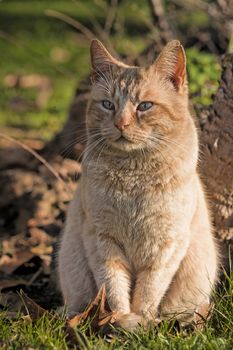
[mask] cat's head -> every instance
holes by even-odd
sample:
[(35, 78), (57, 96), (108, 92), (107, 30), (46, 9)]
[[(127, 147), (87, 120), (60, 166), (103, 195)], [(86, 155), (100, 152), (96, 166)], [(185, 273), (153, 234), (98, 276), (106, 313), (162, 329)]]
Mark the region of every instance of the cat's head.
[(92, 80), (93, 84), (87, 116), (87, 125), (90, 138), (98, 139), (109, 146), (119, 150), (129, 152), (136, 149), (143, 150), (155, 149), (159, 146), (163, 148), (167, 145), (167, 140), (174, 140), (179, 132), (186, 127), (186, 122), (188, 110), (188, 94), (186, 74), (186, 63), (185, 52), (179, 41), (171, 41), (163, 50), (154, 63), (147, 67), (143, 67), (129, 66), (114, 58), (98, 40), (93, 40), (91, 44), (91, 59), (93, 71)]

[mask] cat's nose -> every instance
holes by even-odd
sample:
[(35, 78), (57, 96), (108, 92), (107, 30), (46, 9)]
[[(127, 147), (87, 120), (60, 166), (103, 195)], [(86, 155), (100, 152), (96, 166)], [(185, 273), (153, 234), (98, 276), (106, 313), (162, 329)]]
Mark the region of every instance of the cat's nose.
[(117, 121), (115, 121), (114, 125), (121, 131), (122, 131), (127, 127), (130, 125), (130, 119), (128, 118), (122, 118), (118, 119)]

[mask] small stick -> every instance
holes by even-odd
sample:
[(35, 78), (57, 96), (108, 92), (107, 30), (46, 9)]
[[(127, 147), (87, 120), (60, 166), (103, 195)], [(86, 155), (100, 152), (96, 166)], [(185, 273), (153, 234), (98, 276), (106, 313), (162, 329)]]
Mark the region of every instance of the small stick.
[(11, 142), (16, 144), (22, 148), (27, 151), (31, 154), (43, 164), (57, 179), (58, 180), (62, 183), (67, 191), (67, 192), (71, 193), (71, 191), (70, 189), (65, 182), (61, 177), (57, 171), (41, 156), (34, 150), (25, 144), (20, 141), (13, 138), (0, 132), (0, 136)]
[(76, 20), (67, 15), (57, 11), (49, 9), (48, 9), (46, 10), (45, 11), (45, 15), (59, 19), (67, 23), (77, 29), (83, 34), (85, 35), (87, 39), (91, 41), (95, 36), (95, 34), (82, 24)]

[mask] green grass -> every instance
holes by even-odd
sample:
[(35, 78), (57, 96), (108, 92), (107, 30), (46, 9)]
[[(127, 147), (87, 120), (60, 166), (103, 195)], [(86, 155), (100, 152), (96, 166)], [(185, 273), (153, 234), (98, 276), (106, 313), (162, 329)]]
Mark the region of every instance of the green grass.
[[(231, 350), (233, 346), (233, 272), (230, 277), (227, 277), (227, 281), (221, 288), (221, 292), (216, 292), (213, 297), (215, 304), (215, 308), (212, 316), (203, 331), (193, 330), (178, 330), (173, 324), (165, 323), (156, 330), (152, 328), (147, 330), (139, 329), (137, 332), (131, 333), (119, 329), (115, 330), (113, 338), (105, 335), (97, 334), (90, 334), (89, 323), (79, 326), (76, 330), (80, 349), (94, 349), (98, 350), (111, 349), (145, 349), (171, 350), (175, 349), (180, 350)], [(27, 348), (53, 350), (60, 349), (62, 350), (75, 348), (67, 339), (67, 334), (64, 329), (65, 319), (54, 314), (46, 314), (35, 322), (32, 322), (19, 316), (16, 320), (6, 320), (6, 311), (0, 312), (0, 349), (14, 350)]]
[[(0, 117), (0, 124), (11, 126), (19, 126), (31, 128), (47, 129), (49, 133), (56, 131), (67, 116), (68, 107), (73, 95), (78, 82), (88, 71), (88, 52), (87, 47), (83, 46), (76, 47), (72, 41), (72, 35), (64, 34), (60, 40), (52, 37), (45, 38), (41, 37), (36, 37), (36, 43), (33, 36), (27, 33), (17, 35), (17, 46), (5, 41), (1, 42), (1, 52), (3, 52), (3, 59), (7, 63), (0, 72), (0, 78), (1, 82), (9, 74), (19, 74), (21, 75), (38, 74), (47, 76), (51, 81), (53, 85), (53, 92), (46, 105), (39, 110), (36, 109), (31, 111), (21, 113), (12, 111), (9, 107), (10, 99), (16, 96), (24, 97), (28, 101), (35, 101), (37, 94), (36, 88), (31, 89), (15, 88), (6, 88), (1, 84), (0, 87), (0, 102), (1, 106)], [(60, 64), (52, 61), (50, 54), (57, 47), (70, 54), (69, 64)]]

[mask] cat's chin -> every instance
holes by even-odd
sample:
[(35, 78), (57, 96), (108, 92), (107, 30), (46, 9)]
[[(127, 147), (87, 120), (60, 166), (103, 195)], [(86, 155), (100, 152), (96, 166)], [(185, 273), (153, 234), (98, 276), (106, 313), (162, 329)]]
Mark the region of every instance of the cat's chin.
[(121, 137), (115, 141), (111, 141), (110, 144), (114, 149), (117, 149), (121, 151), (127, 152), (131, 152), (141, 148), (141, 145), (139, 144), (137, 144), (129, 140), (122, 137)]

